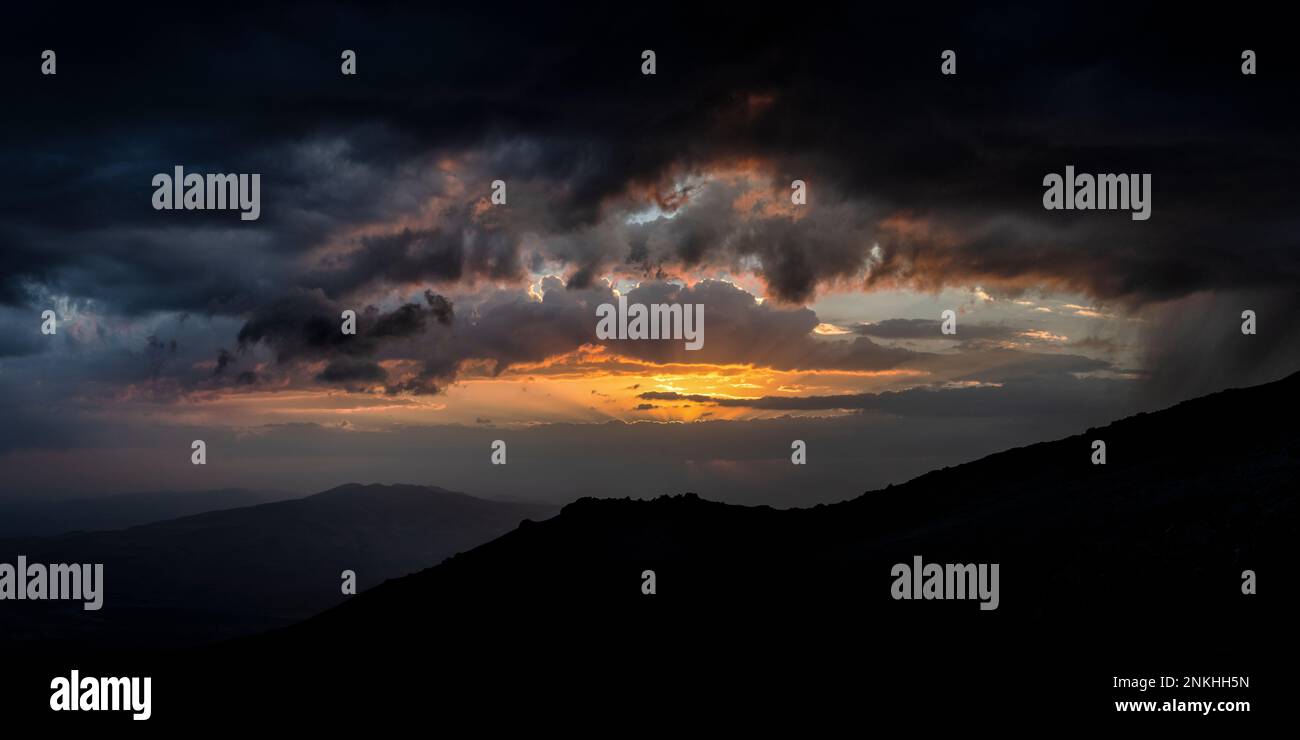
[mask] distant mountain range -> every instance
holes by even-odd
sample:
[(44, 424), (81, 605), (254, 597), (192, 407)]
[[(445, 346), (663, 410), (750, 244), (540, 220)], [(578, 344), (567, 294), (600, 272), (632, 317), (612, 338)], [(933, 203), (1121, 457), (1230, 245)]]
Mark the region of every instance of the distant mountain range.
[(30, 563), (104, 563), (105, 601), (101, 611), (85, 612), (79, 602), (5, 602), (0, 605), (0, 645), (25, 650), (156, 647), (194, 644), (251, 633), (300, 621), (343, 600), (340, 572), (354, 570), (359, 592), (389, 579), (435, 565), (445, 558), (493, 539), (528, 518), (543, 519), (555, 513), (554, 506), (495, 502), (431, 487), (350, 484), (304, 498), (211, 512), (121, 530), (71, 533), (53, 537), (0, 539), (0, 562), (13, 563), (20, 554)]
[(44, 536), (82, 530), (87, 531), (123, 528), (200, 513), (242, 507), (299, 497), (303, 494), (281, 491), (266, 491), (235, 489), (220, 489), (203, 491), (165, 491), (123, 494), (104, 497), (55, 500), (0, 500), (0, 537)]

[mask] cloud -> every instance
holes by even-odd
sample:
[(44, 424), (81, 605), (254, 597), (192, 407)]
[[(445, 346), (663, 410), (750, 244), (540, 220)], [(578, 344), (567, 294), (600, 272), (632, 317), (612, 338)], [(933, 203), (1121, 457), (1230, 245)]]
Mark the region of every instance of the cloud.
[(383, 382), (387, 377), (386, 371), (376, 363), (370, 362), (363, 362), (347, 359), (337, 359), (330, 362), (317, 378), (323, 382), (349, 384), (363, 382)]
[(724, 364), (742, 363), (782, 370), (825, 369), (854, 370), (883, 370), (897, 367), (922, 355), (909, 350), (881, 346), (864, 337), (842, 340), (820, 337), (813, 333), (819, 322), (815, 313), (807, 308), (784, 307), (757, 301), (753, 295), (731, 283), (723, 281), (700, 281), (689, 287), (663, 282), (643, 283), (628, 293), (628, 303), (682, 303), (704, 305), (704, 342), (701, 350), (687, 350), (683, 341), (610, 340), (606, 346), (626, 356), (658, 363), (685, 362)]
[(899, 391), (819, 396), (736, 398), (669, 392), (648, 392), (638, 395), (642, 400), (683, 401), (727, 408), (741, 408), (772, 411), (826, 411), (831, 410), (874, 411), (915, 418), (1014, 416), (1018, 418), (1029, 418), (1040, 415), (1057, 416), (1075, 416), (1084, 411), (1091, 398), (1105, 387), (1105, 394), (1121, 395), (1123, 382), (1065, 377), (1050, 378), (1041, 377), (1002, 384), (965, 387), (920, 387)]
[(879, 322), (858, 324), (852, 327), (852, 331), (860, 335), (884, 339), (1008, 339), (1022, 335), (1026, 330), (1003, 325), (959, 323), (956, 335), (943, 335), (940, 320), (918, 319), (887, 319)]
[[(601, 346), (614, 356), (657, 364), (748, 365), (779, 370), (880, 371), (936, 359), (915, 351), (878, 345), (865, 337), (838, 338), (816, 335), (813, 330), (820, 323), (812, 310), (759, 302), (753, 295), (728, 282), (705, 280), (690, 286), (658, 281), (645, 281), (625, 294), (631, 303), (690, 303), (704, 306), (704, 342), (701, 350), (686, 350), (684, 340), (598, 340), (596, 306), (619, 300), (608, 284), (575, 290), (556, 277), (543, 278), (535, 294), (517, 290), (497, 289), (462, 295), (453, 311), (451, 300), (427, 291), (422, 303), (406, 302), (387, 312), (368, 306), (359, 319), (356, 337), (340, 332), (342, 304), (326, 298), (322, 291), (298, 292), (254, 314), (239, 331), (239, 349), (248, 362), (255, 362), (254, 348), (272, 351), (276, 364), (260, 373), (275, 371), (302, 380), (299, 368), (323, 361), (331, 363), (310, 375), (317, 381), (359, 389), (358, 381), (388, 382), (389, 393), (420, 387), (426, 392), (455, 380), (466, 362), (485, 363), (494, 376), (515, 365), (544, 362), (588, 346)], [(218, 355), (217, 366), (223, 369), (234, 363), (228, 354)], [(403, 385), (414, 378), (417, 386)]]
[(49, 339), (40, 333), (40, 314), (36, 312), (0, 308), (0, 357), (16, 357), (33, 354), (45, 350)]
[[(735, 21), (726, 14), (668, 11), (639, 25), (669, 63), (655, 79), (618, 71), (627, 43), (581, 15), (513, 9), (506, 24), (448, 10), (400, 9), (383, 14), (345, 3), (309, 17), (263, 19), (257, 31), (219, 21), (205, 44), (156, 44), (170, 35), (112, 13), (92, 20), (115, 34), (86, 33), (28, 8), (15, 21), (35, 33), (51, 24), (90, 58), (115, 59), (95, 81), (69, 76), (55, 97), (37, 79), (14, 78), (15, 94), (39, 102), (26, 122), (7, 125), (9, 185), (0, 187), (0, 303), (28, 305), (34, 285), (101, 301), (116, 311), (191, 310), (240, 317), (292, 291), (320, 289), (334, 301), (419, 282), (524, 281), (541, 261), (559, 263), (573, 289), (589, 288), (607, 270), (641, 274), (717, 268), (756, 275), (771, 298), (800, 305), (828, 288), (981, 286), (993, 296), (1039, 286), (1133, 306), (1185, 297), (1198, 291), (1281, 288), (1300, 278), (1288, 169), (1274, 154), (1288, 144), (1296, 105), (1283, 77), (1260, 76), (1247, 88), (1194, 46), (1163, 39), (1155, 50), (1141, 27), (1118, 29), (1100, 14), (1072, 11), (1034, 13), (1034, 40), (1017, 55), (987, 54), (979, 60), (980, 99), (948, 96), (937, 125), (935, 61), (916, 56), (939, 32), (992, 41), (1021, 22), (990, 11), (937, 20), (928, 13), (897, 9), (869, 51), (852, 42), (879, 19), (863, 10), (844, 9), (836, 24), (817, 17), (756, 23), (749, 34), (718, 33)], [(149, 176), (179, 163), (198, 170), (262, 171), (267, 186), (263, 221), (242, 225), (219, 214), (152, 211), (147, 204)], [(1068, 163), (1092, 171), (1151, 172), (1155, 186), (1154, 218), (1138, 224), (1120, 214), (1043, 211), (1040, 180)], [(444, 31), (438, 60), (390, 42), (365, 86), (342, 85), (316, 50), (291, 41), (297, 35), (399, 38), (432, 24)], [(210, 98), (191, 81), (220, 75), (244, 80), (222, 100), (220, 126), (212, 124)], [(1116, 39), (1107, 64), (1082, 67), (1099, 32)], [(478, 207), (497, 177), (510, 184), (509, 205), (484, 211)], [(92, 109), (106, 125), (92, 129), (58, 125)], [(809, 183), (808, 206), (788, 203), (793, 178)], [(142, 86), (173, 92), (123, 107)], [(487, 35), (511, 38), (488, 52), (469, 40)], [(1244, 117), (1187, 115), (1207, 109), (1253, 111)], [(1168, 94), (1150, 79), (1196, 80)], [(1085, 104), (1101, 94), (1111, 102), (1104, 111)], [(630, 221), (652, 207), (664, 216)], [(815, 74), (799, 61), (821, 59)]]
[[(1139, 349), (1139, 367), (1145, 381), (1139, 388), (1147, 403), (1167, 404), (1228, 387), (1243, 387), (1281, 379), (1300, 366), (1300, 327), (1291, 318), (1300, 314), (1300, 297), (1294, 289), (1273, 291), (1249, 291), (1200, 294), (1159, 306), (1140, 327), (1134, 342)], [(1253, 310), (1257, 318), (1257, 335), (1242, 334), (1242, 312)]]
[[(25, 46), (0, 45), (0, 76), (25, 113), (0, 119), (0, 156), (9, 175), (0, 186), (0, 356), (9, 444), (57, 447), (90, 438), (67, 423), (81, 404), (170, 403), (197, 392), (272, 391), (321, 386), (391, 397), (442, 392), (473, 367), (490, 375), (596, 346), (616, 361), (874, 373), (907, 370), (934, 395), (771, 398), (761, 404), (841, 404), (862, 411), (963, 409), (977, 416), (1008, 403), (1002, 442), (1053, 429), (1036, 409), (1054, 406), (1046, 389), (1075, 390), (1088, 374), (1138, 375), (1153, 402), (1276, 377), (1297, 367), (1294, 292), (1300, 272), (1291, 149), (1298, 106), (1292, 76), (1279, 72), (1245, 80), (1192, 34), (1154, 34), (1160, 19), (1141, 13), (1120, 26), (1101, 9), (935, 14), (930, 8), (835, 8), (833, 23), (820, 13), (748, 18), (742, 34), (729, 8), (663, 8), (636, 23), (635, 44), (603, 16), (524, 5), (489, 19), (467, 7), (385, 9), (340, 2), (321, 9), (205, 17), (202, 39), (175, 8), (85, 8), (76, 24), (38, 4), (13, 8), (9, 24), (33, 38), (54, 38), (97, 64), (95, 74), (61, 73), (57, 86), (33, 73)], [(811, 303), (832, 294), (978, 287), (988, 296), (980, 311), (1032, 292), (1047, 326), (959, 321), (957, 347), (922, 353), (906, 341), (936, 336), (934, 322), (873, 309), (835, 322), (877, 318), (848, 334), (822, 333)], [(594, 341), (595, 306), (614, 298), (609, 279), (638, 302), (689, 301), (705, 305), (705, 348), (694, 353), (676, 341)], [(261, 172), (262, 219), (243, 223), (229, 213), (153, 211), (149, 178), (179, 164), (194, 172)], [(1070, 164), (1090, 172), (1151, 172), (1153, 217), (1136, 223), (1124, 213), (1043, 211), (1041, 178)], [(1211, 37), (1287, 43), (1285, 27), (1259, 28), (1246, 16), (1190, 19)], [(301, 38), (355, 38), (365, 85), (338, 76), (336, 59)], [(966, 39), (961, 86), (936, 74), (935, 38)], [(35, 318), (50, 306), (69, 318), (57, 338), (37, 335)], [(637, 52), (655, 38), (661, 74), (641, 77)], [(1001, 383), (1008, 389), (948, 396), (946, 382)], [(1260, 334), (1240, 335), (1242, 309), (1259, 311)], [(494, 179), (508, 182), (508, 204), (484, 202)], [(339, 332), (342, 310), (358, 311), (358, 335)], [(808, 183), (808, 205), (789, 202), (793, 179)], [(1080, 321), (1088, 338), (1064, 344), (1036, 331), (1071, 337)], [(1131, 364), (1093, 358), (1116, 351), (1137, 352)], [(1060, 423), (1094, 414), (1080, 402)], [(908, 455), (929, 445), (918, 427)], [(1067, 293), (1079, 308), (1051, 311)], [(1110, 40), (1098, 63), (1096, 38)]]

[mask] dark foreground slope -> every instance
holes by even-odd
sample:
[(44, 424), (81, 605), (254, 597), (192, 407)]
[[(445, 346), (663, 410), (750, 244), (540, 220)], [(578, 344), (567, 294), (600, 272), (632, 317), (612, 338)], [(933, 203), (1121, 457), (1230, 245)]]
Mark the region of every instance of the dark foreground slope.
[[(727, 723), (794, 719), (800, 736), (822, 735), (843, 721), (923, 731), (942, 721), (985, 733), (1027, 720), (1046, 730), (1092, 721), (1139, 722), (1114, 710), (1115, 699), (1251, 700), (1251, 718), (1286, 716), (1294, 690), (1296, 494), (1300, 439), (1293, 421), (1300, 375), (1270, 385), (1224, 392), (1065, 439), (1001, 453), (836, 505), (789, 511), (721, 505), (687, 495), (648, 501), (580, 500), (549, 521), (529, 524), (432, 569), (388, 582), (300, 625), (222, 647), (168, 656), (100, 656), (82, 667), (104, 671), (153, 671), (157, 722), (220, 710), (228, 717), (290, 712), (297, 722), (357, 719), (438, 722), (457, 716), (491, 727), (503, 721), (575, 723), (617, 715), (605, 730), (616, 733), (668, 715), (693, 722), (697, 711)], [(891, 598), (891, 567), (920, 555), (926, 562), (999, 563), (999, 608), (982, 612), (975, 601), (902, 601)], [(1243, 676), (1250, 686), (1139, 691), (1114, 688), (1114, 679)], [(1226, 716), (1163, 715), (1160, 722), (1224, 723)], [(1090, 464), (1092, 440), (1107, 442), (1108, 464)], [(643, 595), (641, 574), (649, 568), (657, 575), (657, 594)], [(1242, 571), (1257, 572), (1258, 594), (1242, 594)]]
[(554, 513), (554, 507), (489, 501), (436, 488), (350, 484), (300, 499), (207, 513), (120, 530), (72, 533), (59, 536), (0, 540), (0, 561), (12, 564), (23, 554), (29, 563), (100, 563), (104, 564), (104, 607), (87, 613), (80, 602), (5, 602), (0, 611), (0, 649), (25, 652), (76, 651), (91, 648), (151, 648), (194, 644), (254, 633), (300, 621), (342, 601), (340, 572), (355, 571), (358, 590), (434, 565), (454, 554), (487, 542), (517, 526), (525, 518), (544, 518)]

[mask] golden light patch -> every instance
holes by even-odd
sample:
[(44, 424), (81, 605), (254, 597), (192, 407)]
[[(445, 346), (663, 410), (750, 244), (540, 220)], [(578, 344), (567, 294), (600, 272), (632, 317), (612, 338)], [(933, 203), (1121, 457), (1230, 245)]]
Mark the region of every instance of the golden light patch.
[(820, 335), (829, 336), (844, 335), (852, 333), (850, 330), (833, 324), (823, 322), (818, 324), (814, 329), (814, 333)]
[(1068, 341), (1068, 336), (1055, 334), (1045, 330), (1022, 331), (1018, 335), (1042, 341), (1059, 342), (1064, 342)]

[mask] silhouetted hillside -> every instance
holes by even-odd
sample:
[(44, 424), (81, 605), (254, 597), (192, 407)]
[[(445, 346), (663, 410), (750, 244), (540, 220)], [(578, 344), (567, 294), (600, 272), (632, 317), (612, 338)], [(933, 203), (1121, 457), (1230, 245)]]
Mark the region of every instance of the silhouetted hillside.
[[(746, 710), (811, 690), (828, 703), (873, 694), (907, 707), (926, 704), (908, 685), (942, 686), (947, 708), (979, 711), (993, 701), (1018, 701), (1028, 715), (1093, 702), (1100, 713), (1115, 694), (1113, 676), (1255, 675), (1249, 698), (1277, 685), (1273, 662), (1293, 639), (1300, 435), (1289, 416), (1297, 407), (1300, 374), (1269, 385), (1223, 392), (1056, 441), (1011, 450), (837, 504), (796, 511), (723, 505), (685, 494), (648, 501), (583, 499), (546, 522), (525, 524), (504, 537), (422, 572), (391, 581), (306, 623), (241, 645), (234, 654), (289, 656), (320, 668), (322, 682), (375, 672), (392, 680), (374, 701), (410, 699), (401, 677), (416, 675), (421, 688), (463, 698), (476, 680), (519, 695), (653, 705), (662, 692), (716, 704), (728, 697)], [(919, 556), (932, 563), (999, 563), (1000, 605), (982, 612), (977, 601), (894, 600), (891, 567)], [(436, 675), (460, 675), (461, 681), (435, 681), (421, 667), (427, 656), (436, 656)], [(1180, 698), (1234, 698), (1244, 692), (1190, 690)], [(1257, 572), (1260, 593), (1242, 594), (1242, 572)], [(658, 593), (643, 595), (641, 573), (655, 570)], [(1092, 465), (1092, 441), (1107, 444), (1107, 464)], [(560, 667), (573, 680), (554, 685)], [(294, 684), (294, 674), (279, 674), (272, 680)]]
[[(1285, 562), (1297, 531), (1296, 484), (1300, 470), (1300, 432), (1278, 413), (1296, 408), (1300, 374), (1270, 385), (1223, 392), (1155, 413), (1139, 415), (1065, 439), (1024, 447), (940, 471), (839, 504), (787, 511), (712, 503), (690, 494), (647, 501), (582, 499), (548, 522), (530, 523), (500, 539), (422, 573), (394, 581), (293, 631), (305, 634), (365, 629), (366, 622), (383, 620), (385, 638), (406, 639), (399, 627), (409, 626), (418, 637), (433, 605), (453, 597), (525, 604), (531, 609), (566, 613), (576, 604), (608, 605), (636, 612), (652, 604), (686, 613), (694, 609), (792, 601), (902, 611), (951, 606), (894, 602), (889, 595), (889, 566), (918, 554), (937, 562), (1001, 562), (1004, 581), (1001, 608), (986, 616), (970, 604), (951, 605), (961, 617), (1038, 618), (1067, 607), (1074, 614), (1132, 609), (1250, 611), (1271, 597), (1244, 598), (1239, 589), (1242, 569), (1269, 571)], [(660, 589), (653, 598), (640, 594), (640, 572), (655, 568)], [(1092, 440), (1107, 442), (1107, 464), (1090, 463)]]
[(38, 500), (16, 500), (0, 501), (0, 537), (21, 537), (44, 536), (82, 530), (87, 531), (117, 529), (207, 512), (242, 507), (299, 497), (302, 495), (283, 491), (255, 491), (239, 489), (220, 489), (205, 491), (174, 491), (131, 493), (98, 498), (68, 499), (54, 501)]
[(495, 538), (528, 517), (543, 518), (555, 512), (550, 506), (493, 502), (431, 487), (349, 484), (305, 498), (208, 513), (116, 531), (82, 532), (53, 537), (0, 540), (0, 562), (13, 563), (18, 555), (25, 555), (29, 563), (104, 563), (105, 608), (86, 613), (79, 602), (6, 602), (0, 613), (0, 641), (24, 650), (70, 649), (78, 645), (120, 647), (189, 644), (258, 631), (299, 621), (343, 600), (340, 573), (347, 568), (356, 572), (359, 590), (435, 564), (449, 556)]
[[(1001, 728), (1015, 718), (1041, 728), (1116, 718), (1113, 699), (1253, 700), (1257, 718), (1278, 712), (1294, 649), (1299, 434), (1289, 417), (1300, 394), (1300, 374), (1269, 385), (1223, 392), (1063, 439), (1005, 452), (837, 504), (794, 510), (724, 505), (686, 494), (646, 501), (584, 499), (429, 569), (386, 582), (302, 624), (222, 645), (172, 654), (60, 654), (24, 674), (72, 664), (107, 673), (150, 675), (173, 692), (154, 711), (155, 724), (210, 710), (219, 696), (244, 717), (292, 705), (313, 710), (302, 722), (391, 717), (531, 722), (539, 717), (635, 723), (665, 707), (681, 718), (697, 707), (747, 723), (767, 723), (794, 711), (800, 737), (826, 715), (875, 724), (886, 718), (920, 729), (951, 720), (976, 728), (993, 716)], [(332, 595), (349, 536), (311, 536), (317, 522), (335, 517), (290, 515), (298, 503), (351, 517), (350, 490), (280, 504), (256, 535), (219, 537), (239, 573), (278, 568), (277, 558), (300, 557), (312, 563), (299, 594)], [(927, 563), (999, 563), (999, 608), (981, 611), (978, 600), (894, 600), (892, 568), (919, 555)], [(1115, 677), (1246, 676), (1251, 687), (1125, 693), (1111, 687)], [(369, 511), (368, 543), (395, 520), (377, 513), (410, 501), (403, 499)], [(215, 527), (190, 525), (173, 522), (174, 542)], [(1093, 439), (1107, 443), (1107, 464), (1091, 464)], [(346, 697), (346, 706), (322, 718), (325, 696)], [(1258, 594), (1242, 594), (1244, 570), (1256, 571)], [(657, 594), (642, 594), (644, 570), (656, 571)], [(291, 584), (288, 572), (245, 584)], [(43, 687), (26, 687), (26, 703), (40, 704)], [(205, 574), (187, 599), (213, 587)]]

